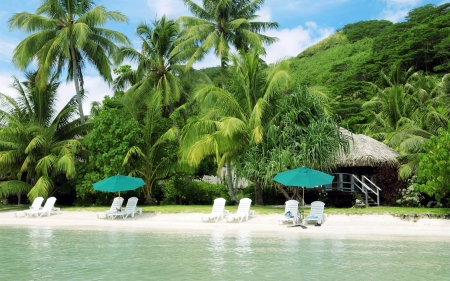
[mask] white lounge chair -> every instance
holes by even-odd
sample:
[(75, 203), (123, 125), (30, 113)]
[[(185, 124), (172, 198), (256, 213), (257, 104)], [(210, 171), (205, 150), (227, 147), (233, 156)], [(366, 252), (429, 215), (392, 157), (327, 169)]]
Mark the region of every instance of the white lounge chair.
[(29, 210), (18, 211), (14, 213), (16, 217), (22, 216), (26, 216), (28, 211), (33, 210), (38, 210), (42, 208), (42, 204), (44, 200), (44, 198), (42, 197), (36, 197), (31, 205)]
[(117, 212), (121, 211), (123, 202), (125, 200), (121, 197), (115, 197), (110, 208), (110, 210), (102, 212), (98, 212), (97, 215), (98, 218), (104, 217), (107, 218), (109, 214), (117, 213)]
[(204, 215), (202, 217), (202, 221), (215, 220), (216, 223), (221, 217), (223, 219), (226, 212), (225, 207), (226, 199), (222, 198), (218, 198), (214, 200), (212, 211), (210, 214)]
[(248, 198), (244, 198), (240, 200), (237, 212), (234, 214), (228, 215), (226, 218), (227, 222), (229, 222), (235, 220), (239, 220), (239, 222), (240, 224), (245, 217), (247, 221), (250, 213), (253, 215), (255, 213), (252, 211), (250, 211), (250, 208), (252, 200)]
[(305, 223), (315, 223), (319, 225), (320, 225), (325, 221), (324, 210), (325, 203), (324, 203), (320, 201), (315, 201), (311, 203), (311, 210), (309, 215), (304, 219)]
[(283, 217), (282, 216), (279, 220), (279, 224), (282, 224), (286, 222), (292, 222), (294, 226), (300, 219), (300, 217), (298, 212), (298, 208), (299, 202), (295, 200), (289, 200), (285, 202), (285, 211)]
[(29, 217), (36, 216), (42, 216), (45, 214), (49, 217), (52, 211), (57, 211), (55, 212), (59, 213), (59, 208), (54, 208), (54, 205), (56, 201), (56, 199), (55, 197), (51, 197), (47, 199), (43, 207), (43, 208), (36, 210), (28, 210), (25, 214)]
[(137, 213), (142, 214), (142, 208), (137, 208), (138, 197), (132, 197), (127, 200), (127, 205), (126, 203), (125, 209), (119, 212), (108, 214), (108, 218), (112, 218), (113, 219), (119, 216), (120, 216), (124, 219), (125, 219), (129, 216), (134, 217), (135, 214)]

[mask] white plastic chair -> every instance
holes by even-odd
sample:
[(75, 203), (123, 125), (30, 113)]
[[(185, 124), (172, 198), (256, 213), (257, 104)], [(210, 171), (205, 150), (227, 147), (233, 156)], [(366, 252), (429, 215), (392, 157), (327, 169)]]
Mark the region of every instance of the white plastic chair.
[(294, 226), (299, 221), (300, 217), (299, 218), (298, 208), (299, 202), (295, 200), (289, 200), (285, 202), (285, 209), (284, 216), (279, 219), (279, 224), (283, 224), (285, 222), (292, 222)]
[(114, 213), (106, 215), (109, 216), (107, 217), (113, 219), (119, 216), (120, 216), (124, 219), (125, 219), (129, 216), (134, 217), (135, 213), (143, 214), (142, 213), (142, 209), (137, 207), (138, 198), (136, 197), (132, 197), (128, 199), (127, 202), (125, 209), (119, 212)]
[(44, 198), (42, 197), (36, 197), (31, 205), (29, 210), (18, 211), (14, 213), (16, 217), (22, 216), (26, 216), (28, 211), (34, 210), (38, 210), (42, 208), (42, 204), (44, 200)]
[(228, 215), (226, 218), (228, 223), (229, 222), (235, 220), (239, 220), (239, 222), (240, 224), (245, 217), (247, 221), (250, 213), (253, 215), (253, 211), (250, 211), (250, 208), (252, 200), (248, 198), (244, 198), (240, 200), (237, 212), (234, 214)]
[(57, 211), (59, 214), (59, 208), (54, 208), (54, 205), (56, 201), (56, 199), (55, 197), (51, 197), (47, 199), (43, 207), (43, 208), (36, 210), (30, 210), (26, 212), (26, 214), (28, 217), (32, 217), (34, 214), (37, 218), (37, 216), (42, 216), (45, 214), (49, 217), (52, 211)]
[(223, 220), (225, 212), (225, 207), (226, 199), (222, 198), (218, 198), (214, 200), (212, 211), (210, 214), (204, 215), (202, 217), (202, 221), (215, 220), (216, 223), (221, 217)]
[(98, 212), (97, 215), (98, 218), (104, 217), (108, 217), (109, 214), (113, 214), (118, 212), (122, 209), (122, 205), (124, 200), (124, 198), (120, 197), (115, 197), (110, 208), (110, 210), (102, 212)]
[(316, 223), (320, 225), (321, 224), (325, 221), (324, 213), (324, 209), (325, 203), (324, 203), (320, 201), (315, 201), (311, 203), (311, 210), (309, 215), (304, 219), (305, 223), (309, 223), (311, 222)]

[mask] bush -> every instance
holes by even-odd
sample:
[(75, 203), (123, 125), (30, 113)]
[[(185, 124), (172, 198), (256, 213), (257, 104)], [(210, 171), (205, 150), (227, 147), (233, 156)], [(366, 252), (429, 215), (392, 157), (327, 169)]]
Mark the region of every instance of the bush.
[(199, 205), (212, 204), (215, 199), (220, 197), (224, 198), (228, 201), (230, 201), (230, 196), (229, 198), (227, 187), (222, 184), (214, 184), (206, 182), (200, 181), (195, 181), (185, 184), (181, 177), (177, 177), (172, 180), (167, 182), (164, 188), (164, 195), (163, 204), (178, 203), (190, 205)]
[(401, 190), (401, 198), (397, 200), (398, 201), (396, 202), (402, 206), (411, 207), (419, 207), (421, 206), (421, 202), (423, 199), (423, 197), (420, 192), (415, 190), (413, 184), (409, 184), (411, 185), (407, 188)]
[(377, 186), (381, 188), (380, 196), (383, 204), (392, 205), (396, 205), (396, 203), (402, 196), (402, 190), (407, 189), (407, 182), (402, 180), (398, 180), (398, 173), (396, 168), (391, 167), (387, 165), (382, 166), (378, 167), (376, 172), (374, 175), (373, 179)]

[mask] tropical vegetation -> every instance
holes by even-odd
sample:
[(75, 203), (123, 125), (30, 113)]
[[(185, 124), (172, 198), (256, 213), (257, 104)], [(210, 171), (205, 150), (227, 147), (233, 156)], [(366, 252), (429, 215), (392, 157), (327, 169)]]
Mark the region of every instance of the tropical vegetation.
[[(278, 22), (258, 22), (256, 13), (264, 6), (264, 0), (182, 0), (193, 15), (170, 19), (163, 15), (150, 22), (139, 23), (135, 28), (140, 47), (136, 50), (122, 33), (102, 27), (109, 22), (126, 22), (125, 14), (109, 11), (92, 0), (44, 0), (35, 13), (22, 12), (12, 15), (8, 22), (10, 29), (20, 29), (30, 34), (14, 49), (13, 62), (22, 71), (35, 64), (36, 71), (26, 72), (24, 80), (15, 78), (13, 86), (18, 97), (1, 94), (0, 127), (0, 197), (24, 194), (31, 200), (38, 196), (68, 196), (73, 204), (86, 205), (108, 203), (108, 194), (93, 191), (92, 183), (119, 173), (144, 178), (145, 186), (130, 193), (143, 199), (146, 204), (203, 204), (220, 195), (235, 203), (240, 197), (252, 197), (257, 205), (274, 204), (299, 195), (296, 190), (288, 190), (271, 181), (276, 173), (303, 165), (329, 172), (334, 172), (339, 154), (348, 151), (350, 140), (341, 133), (341, 127), (365, 134), (385, 143), (400, 153), (401, 168), (382, 178), (384, 183), (392, 183), (397, 175), (409, 182), (402, 190), (391, 189), (385, 197), (386, 204), (408, 205), (413, 201), (419, 206), (431, 202), (433, 206), (449, 205), (450, 191), (447, 178), (450, 78), (449, 52), (450, 4), (428, 5), (411, 10), (404, 22), (394, 24), (385, 20), (369, 20), (346, 25), (326, 39), (306, 49), (296, 57), (268, 64), (264, 61), (265, 47), (278, 39), (263, 34), (268, 30), (279, 28)], [(83, 72), (89, 63), (114, 88), (114, 95), (93, 104), (90, 115), (85, 115), (82, 106), (84, 91)], [(76, 94), (60, 111), (56, 106), (61, 74), (75, 84)], [(211, 50), (219, 59), (221, 66), (200, 70), (192, 67)], [(205, 175), (219, 175), (222, 184), (210, 184), (197, 181)], [(249, 187), (243, 190), (236, 185), (239, 176), (250, 180)]]

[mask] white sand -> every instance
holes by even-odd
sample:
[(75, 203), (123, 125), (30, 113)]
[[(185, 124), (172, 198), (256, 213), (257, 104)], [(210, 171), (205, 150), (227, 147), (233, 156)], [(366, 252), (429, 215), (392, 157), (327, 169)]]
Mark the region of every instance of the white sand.
[(381, 239), (409, 238), (450, 240), (450, 220), (438, 219), (421, 219), (416, 222), (402, 220), (389, 215), (327, 215), (326, 221), (320, 227), (309, 224), (306, 229), (299, 227), (287, 227), (292, 224), (279, 225), (278, 220), (283, 214), (257, 215), (241, 223), (222, 220), (216, 223), (212, 222), (202, 222), (200, 213), (186, 213), (172, 214), (146, 213), (124, 220), (120, 218), (112, 219), (98, 219), (96, 213), (87, 211), (77, 212), (71, 212), (62, 210), (60, 214), (53, 214), (49, 217), (16, 217), (14, 212), (0, 212), (0, 226), (33, 227), (54, 227), (78, 229), (132, 231), (152, 231), (197, 232), (209, 233), (219, 231), (226, 233), (249, 232), (255, 235), (297, 235), (319, 237), (325, 237), (330, 236), (343, 238), (347, 237)]

